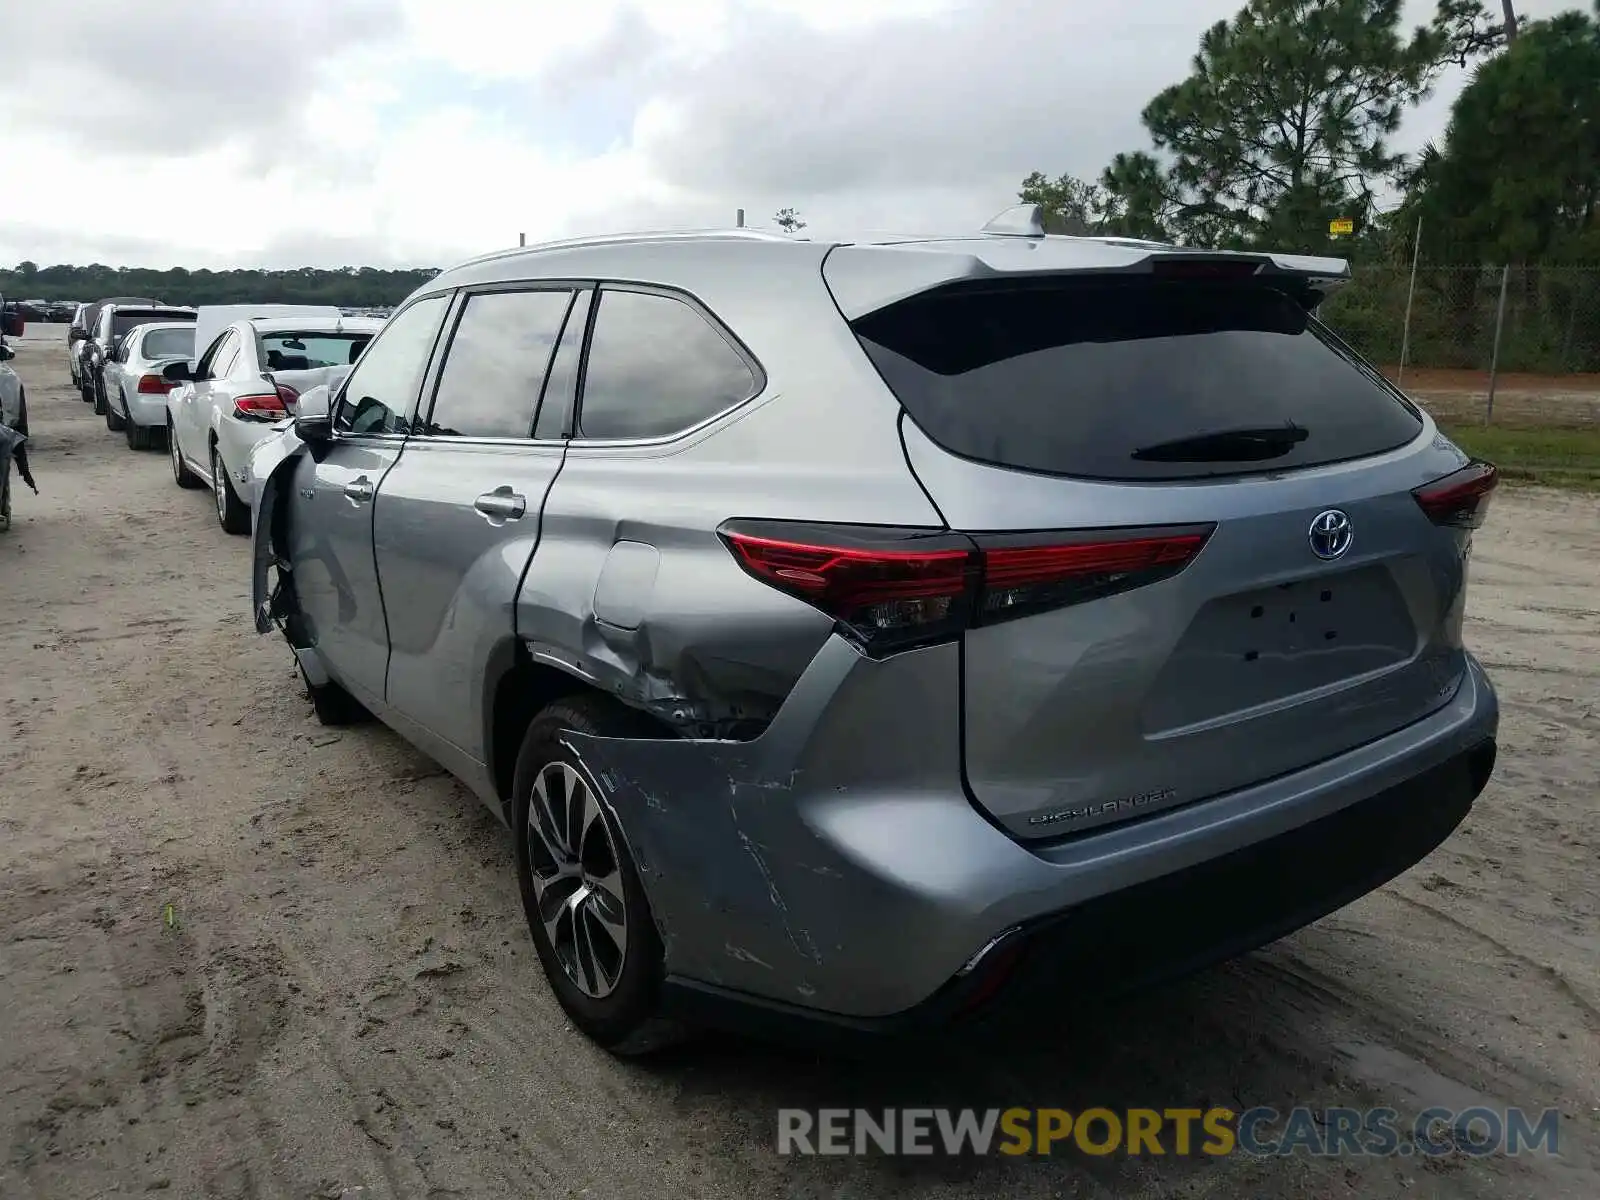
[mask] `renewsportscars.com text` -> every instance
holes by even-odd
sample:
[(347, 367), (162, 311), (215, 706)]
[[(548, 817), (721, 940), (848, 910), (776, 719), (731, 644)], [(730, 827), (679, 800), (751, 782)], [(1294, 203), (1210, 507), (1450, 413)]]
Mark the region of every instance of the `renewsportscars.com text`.
[(1241, 1154), (1259, 1157), (1423, 1156), (1558, 1153), (1559, 1113), (1553, 1109), (1531, 1114), (1517, 1108), (1429, 1108), (1408, 1117), (1388, 1107), (1371, 1109), (1295, 1107), (1284, 1111), (1263, 1105), (1240, 1112), (1221, 1107), (1111, 1109), (1097, 1106), (1076, 1111), (1059, 1108), (959, 1109), (940, 1108), (779, 1110), (777, 1149), (783, 1155), (1048, 1155), (1059, 1153), (1142, 1156), (1223, 1156)]

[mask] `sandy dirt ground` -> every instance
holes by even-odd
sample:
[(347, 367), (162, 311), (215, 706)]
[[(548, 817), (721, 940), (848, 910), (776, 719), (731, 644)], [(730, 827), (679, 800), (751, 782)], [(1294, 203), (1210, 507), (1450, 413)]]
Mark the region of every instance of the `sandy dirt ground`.
[[(709, 1037), (649, 1063), (616, 1062), (566, 1025), (539, 972), (517, 899), (507, 835), (464, 790), (381, 726), (334, 732), (315, 725), (280, 640), (255, 636), (247, 616), (247, 543), (219, 531), (206, 493), (176, 489), (162, 452), (132, 453), (67, 388), (58, 326), (19, 342), (42, 496), (18, 495), (16, 527), (0, 539), (0, 1197), (60, 1200), (151, 1194), (191, 1197), (900, 1197), (1596, 1197), (1600, 1187), (1600, 499), (1527, 491), (1504, 493), (1476, 551), (1469, 637), (1494, 674), (1504, 702), (1501, 766), (1472, 816), (1443, 848), (1395, 884), (1265, 951), (1124, 1005), (1065, 1016), (1026, 1053), (984, 1056), (958, 1044), (914, 1060), (842, 1061)], [(781, 1106), (1385, 1105), (1404, 1112), (1474, 1103), (1560, 1109), (1560, 1158), (1162, 1159), (901, 1160), (778, 1157), (775, 1112)]]

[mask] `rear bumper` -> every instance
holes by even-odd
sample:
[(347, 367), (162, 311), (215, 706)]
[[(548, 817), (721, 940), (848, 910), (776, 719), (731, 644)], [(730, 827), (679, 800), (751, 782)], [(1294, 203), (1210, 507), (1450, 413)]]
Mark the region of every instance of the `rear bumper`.
[(764, 1000), (680, 979), (668, 980), (664, 1005), (682, 1020), (764, 1036), (778, 1035), (813, 1044), (916, 1037), (957, 1031), (979, 1035), (1029, 1034), (1062, 1024), (1062, 1002), (1107, 1001), (1251, 951), (1327, 915), (1393, 879), (1429, 854), (1462, 822), (1493, 767), (1497, 744), (1487, 740), (1422, 775), (1320, 819), (1232, 853), (1037, 920), (996, 942), (975, 968), (908, 1010), (876, 1018), (850, 1018)]
[(165, 395), (154, 395), (136, 392), (130, 393), (124, 392), (128, 416), (132, 423), (140, 427), (164, 428), (168, 420), (168, 407)]
[[(1023, 953), (1005, 990), (1013, 1002), (1134, 986), (1236, 954), (1289, 932), (1374, 888), (1422, 858), (1461, 821), (1491, 770), (1499, 710), (1492, 686), (1472, 659), (1452, 700), (1421, 722), (1293, 775), (1053, 845), (1019, 844), (978, 813), (961, 785), (958, 650), (942, 646), (874, 664), (836, 640), (823, 649), (765, 734), (751, 742), (619, 741), (571, 735), (572, 746), (609, 785), (667, 948), (668, 1002), (684, 1015), (730, 1024), (792, 1020), (833, 1031), (878, 1033), (938, 1027), (995, 982), (989, 973)], [(1003, 935), (1008, 937), (964, 975), (963, 967)]]
[(251, 454), (259, 443), (276, 435), (278, 431), (273, 424), (240, 420), (224, 414), (217, 423), (218, 452), (231, 483), (240, 500), (246, 505), (253, 508), (256, 497), (256, 485), (251, 475), (250, 466)]

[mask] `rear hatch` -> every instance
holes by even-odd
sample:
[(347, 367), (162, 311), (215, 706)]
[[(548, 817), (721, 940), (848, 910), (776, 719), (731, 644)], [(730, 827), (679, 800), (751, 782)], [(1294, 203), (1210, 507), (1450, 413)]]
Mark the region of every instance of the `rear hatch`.
[(1154, 255), (1142, 270), (969, 278), (934, 285), (852, 317), (857, 338), (904, 409), (903, 432), (909, 464), (950, 526), (978, 542), (985, 572), (972, 626), (963, 635), (964, 763), (975, 801), (1019, 837), (1061, 837), (1222, 794), (1301, 769), (1417, 721), (1449, 700), (1465, 669), (1460, 637), (1467, 544), (1495, 479), (1434, 432), (1431, 422), (1309, 314), (1320, 292), (1264, 259)]

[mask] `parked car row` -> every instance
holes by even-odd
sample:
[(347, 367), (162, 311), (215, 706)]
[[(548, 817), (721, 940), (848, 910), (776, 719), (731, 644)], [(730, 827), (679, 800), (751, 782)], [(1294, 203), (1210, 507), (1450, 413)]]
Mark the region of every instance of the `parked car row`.
[[(251, 529), (255, 628), (287, 639), (319, 720), (334, 725), (375, 715), (455, 774), (512, 832), (525, 917), (550, 986), (576, 1026), (619, 1054), (650, 1050), (698, 1023), (804, 1028), (831, 1036), (921, 1033), (997, 1018), (1021, 1029), (1058, 1019), (1064, 996), (1080, 1004), (1254, 948), (1344, 905), (1419, 861), (1461, 822), (1494, 769), (1499, 708), (1489, 679), (1461, 641), (1469, 550), (1498, 478), (1315, 319), (1317, 305), (1350, 276), (1344, 261), (1047, 235), (1031, 208), (972, 236), (831, 241), (747, 231), (586, 239), (489, 255), (439, 274), (380, 326), (333, 312), (211, 312), (125, 331), (102, 384), (128, 428), (160, 388), (175, 480), (210, 484), (224, 529)], [(196, 356), (164, 357), (187, 324)]]
[(214, 493), (219, 523), (231, 534), (249, 533), (250, 515), (247, 465), (252, 448), (280, 422), (294, 415), (303, 390), (341, 381), (383, 322), (372, 318), (346, 317), (336, 307), (263, 304), (177, 308), (144, 298), (118, 297), (87, 305), (76, 317), (67, 355), (75, 384), (113, 432), (123, 432), (130, 449), (145, 450), (162, 441), (168, 450), (175, 482), (182, 487), (207, 487)]
[(16, 301), (18, 308), (27, 320), (52, 323), (65, 323), (71, 320), (80, 305), (75, 301), (49, 301), (38, 299)]

